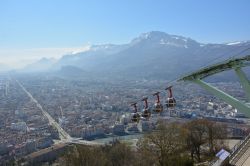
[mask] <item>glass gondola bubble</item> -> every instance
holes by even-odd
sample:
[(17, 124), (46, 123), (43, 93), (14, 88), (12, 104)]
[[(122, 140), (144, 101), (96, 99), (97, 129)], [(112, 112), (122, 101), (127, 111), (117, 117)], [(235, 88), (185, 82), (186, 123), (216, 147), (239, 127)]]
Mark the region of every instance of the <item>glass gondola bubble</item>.
[(176, 101), (174, 97), (173, 98), (172, 90), (172, 86), (169, 87), (165, 89), (167, 90), (169, 95), (166, 101), (166, 104), (167, 108), (174, 108), (176, 105)]
[(134, 111), (131, 115), (131, 121), (134, 122), (139, 122), (140, 118), (140, 116), (138, 112), (137, 111), (137, 103), (133, 103), (130, 105), (134, 107)]
[(148, 97), (142, 99), (143, 102), (144, 100), (144, 108), (143, 108), (141, 116), (146, 119), (148, 120), (150, 118), (151, 114), (151, 112), (148, 106), (148, 100), (147, 102), (148, 98), (146, 98)]
[(160, 98), (159, 93), (161, 92), (157, 92), (152, 95), (155, 96), (156, 96), (156, 101), (154, 105), (154, 110), (153, 108), (154, 112), (159, 113), (163, 111), (163, 106), (160, 102)]

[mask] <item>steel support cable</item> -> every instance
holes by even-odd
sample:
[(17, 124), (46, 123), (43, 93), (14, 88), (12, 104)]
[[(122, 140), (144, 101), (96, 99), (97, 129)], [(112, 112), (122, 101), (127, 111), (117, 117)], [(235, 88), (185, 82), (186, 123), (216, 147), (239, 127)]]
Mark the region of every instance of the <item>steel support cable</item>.
[[(172, 86), (173, 87), (177, 84), (179, 83), (177, 81), (184, 76), (189, 74), (193, 73), (193, 70), (188, 72), (187, 73), (180, 76), (178, 76), (175, 78), (167, 82), (166, 85), (168, 85), (168, 87)], [(219, 59), (220, 59), (226, 56), (228, 54), (226, 53), (225, 53), (220, 56), (215, 58), (201, 66), (198, 68), (204, 68), (209, 66), (209, 63), (210, 65), (213, 61), (213, 63)], [(241, 55), (243, 53), (247, 51), (248, 50), (250, 50), (250, 47), (247, 48), (239, 51), (239, 52), (232, 56), (227, 59), (231, 60), (236, 57)], [(128, 104), (135, 103), (141, 102), (141, 100), (137, 100), (132, 102), (131, 102)], [(161, 93), (166, 91), (164, 90), (158, 90), (157, 92)], [(149, 96), (144, 96), (143, 98), (147, 97), (150, 98), (150, 96), (153, 96), (151, 95)], [(155, 91), (152, 93), (153, 94)]]

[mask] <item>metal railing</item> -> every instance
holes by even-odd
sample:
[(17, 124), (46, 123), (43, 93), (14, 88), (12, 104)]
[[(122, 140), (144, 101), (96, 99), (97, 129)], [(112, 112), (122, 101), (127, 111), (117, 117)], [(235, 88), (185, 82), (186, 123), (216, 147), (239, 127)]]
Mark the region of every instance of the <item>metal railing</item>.
[(250, 134), (247, 136), (242, 140), (239, 141), (241, 142), (239, 142), (232, 148), (232, 152), (230, 153), (229, 158), (230, 160), (234, 159), (234, 158), (236, 155), (242, 148), (243, 147), (245, 146), (250, 138)]
[[(229, 156), (229, 161), (230, 163), (234, 161), (234, 160), (237, 155), (248, 142), (250, 139), (250, 134), (248, 135), (242, 140), (241, 140), (235, 145), (234, 146), (231, 150), (231, 152)], [(218, 163), (219, 159), (217, 158), (213, 159), (209, 164), (209, 166), (217, 165), (215, 164)]]

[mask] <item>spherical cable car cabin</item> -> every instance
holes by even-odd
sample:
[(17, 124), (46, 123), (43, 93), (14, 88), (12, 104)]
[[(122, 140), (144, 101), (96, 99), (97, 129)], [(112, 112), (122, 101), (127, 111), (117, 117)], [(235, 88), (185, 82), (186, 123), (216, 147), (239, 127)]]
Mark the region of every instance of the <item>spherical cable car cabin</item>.
[(137, 103), (133, 103), (130, 105), (134, 107), (134, 111), (131, 115), (131, 121), (133, 122), (137, 122), (138, 123), (140, 119), (140, 116), (138, 112), (137, 111)]
[(142, 99), (143, 102), (144, 100), (144, 106), (141, 116), (147, 120), (150, 118), (151, 114), (151, 112), (148, 106), (148, 100), (147, 102), (148, 98), (146, 98), (148, 97)]
[(176, 105), (176, 101), (174, 97), (173, 96), (172, 90), (172, 86), (169, 87), (165, 89), (167, 90), (169, 95), (166, 101), (166, 104), (167, 108), (174, 108)]
[(156, 96), (156, 101), (154, 105), (154, 112), (159, 113), (163, 111), (163, 106), (160, 102), (160, 95), (159, 97), (160, 92), (157, 92), (152, 95), (155, 96)]

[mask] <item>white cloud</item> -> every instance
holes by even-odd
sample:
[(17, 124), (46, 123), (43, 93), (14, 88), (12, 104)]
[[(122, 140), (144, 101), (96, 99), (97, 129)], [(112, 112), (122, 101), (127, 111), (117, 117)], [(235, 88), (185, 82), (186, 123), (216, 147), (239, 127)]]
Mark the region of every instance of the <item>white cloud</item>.
[(69, 54), (74, 54), (80, 52), (86, 51), (90, 49), (90, 45), (86, 45), (82, 47), (57, 48), (40, 48), (20, 49), (0, 49), (0, 64), (5, 64), (13, 68), (20, 68), (26, 65), (34, 62), (44, 57), (49, 58), (53, 58), (58, 59), (64, 55)]

